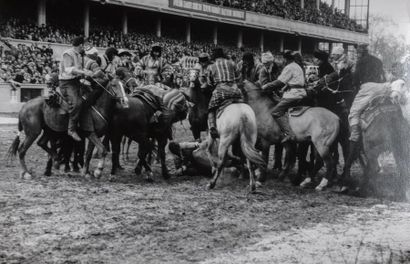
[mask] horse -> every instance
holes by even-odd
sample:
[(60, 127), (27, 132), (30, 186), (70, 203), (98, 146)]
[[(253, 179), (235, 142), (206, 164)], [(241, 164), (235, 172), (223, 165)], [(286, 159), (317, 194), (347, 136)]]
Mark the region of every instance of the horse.
[[(315, 95), (316, 106), (326, 108), (338, 116), (340, 120), (340, 130), (337, 139), (337, 143), (341, 146), (344, 159), (346, 161), (349, 150), (349, 131), (348, 112), (349, 110), (347, 106), (346, 101), (350, 100), (350, 95), (354, 90), (347, 90), (346, 84), (343, 84), (344, 77), (340, 78), (336, 72), (333, 73), (326, 75), (315, 84), (313, 88)], [(298, 154), (299, 158), (298, 179), (297, 181), (301, 181), (300, 186), (305, 187), (309, 185), (312, 181), (312, 177), (320, 170), (323, 165), (323, 162), (317, 154), (312, 160), (311, 156), (311, 161), (315, 161), (308, 176), (302, 182), (302, 176), (308, 167), (304, 157), (306, 156), (310, 144), (300, 144)], [(339, 160), (339, 153), (337, 147), (335, 147), (332, 155), (333, 155), (336, 162)], [(314, 153), (315, 149), (312, 149), (312, 153)], [(336, 175), (336, 166), (334, 171)]]
[[(296, 136), (298, 142), (306, 142), (311, 141), (326, 165), (327, 172), (325, 177), (323, 177), (320, 183), (315, 189), (319, 191), (324, 189), (328, 184), (330, 179), (334, 173), (334, 162), (331, 151), (339, 132), (340, 127), (339, 118), (333, 113), (325, 108), (317, 107), (310, 107), (298, 116), (289, 116), (290, 125)], [(244, 81), (242, 88), (246, 95), (247, 101), (255, 113), (258, 121), (258, 136), (259, 146), (266, 161), (269, 153), (269, 149), (272, 144), (280, 143), (282, 134), (279, 126), (271, 114), (273, 108), (276, 104), (264, 92), (261, 88), (248, 81)], [(286, 151), (285, 166), (279, 177), (281, 179), (288, 174), (294, 165), (293, 152), (294, 146), (290, 143), (283, 145)]]
[(207, 119), (208, 111), (208, 107), (209, 103), (212, 93), (211, 89), (207, 88), (201, 88), (201, 85), (199, 81), (198, 74), (196, 70), (189, 70), (189, 77), (191, 84), (186, 94), (189, 99), (189, 101), (193, 103), (189, 110), (188, 118), (193, 136), (196, 141), (201, 141), (200, 133), (208, 129)]
[[(373, 119), (366, 129), (362, 130), (363, 151), (367, 159), (367, 164), (365, 165), (363, 179), (359, 184), (359, 189), (363, 195), (367, 195), (373, 191), (373, 187), (370, 183), (370, 177), (378, 174), (378, 157), (383, 153), (388, 151), (393, 153), (396, 164), (398, 168), (399, 176), (394, 183), (395, 198), (398, 200), (410, 200), (409, 184), (410, 166), (410, 147), (409, 143), (410, 121), (408, 109), (408, 98), (410, 98), (408, 90), (403, 80), (396, 80), (391, 85), (392, 92), (390, 96), (391, 100), (397, 107), (390, 104), (384, 105), (380, 105), (375, 108), (370, 108), (366, 109), (362, 116), (368, 111), (377, 111)], [(341, 191), (346, 192), (355, 182), (350, 175), (350, 170), (351, 164), (346, 163), (344, 169), (342, 181), (343, 185)]]
[(207, 186), (210, 190), (214, 188), (218, 179), (227, 160), (229, 147), (230, 148), (234, 143), (239, 141), (240, 147), (244, 156), (246, 157), (246, 163), (248, 168), (250, 181), (250, 191), (253, 192), (256, 188), (256, 181), (253, 166), (255, 165), (265, 167), (266, 163), (262, 157), (255, 148), (257, 137), (257, 131), (256, 118), (255, 114), (250, 106), (244, 103), (235, 103), (227, 106), (218, 114), (217, 121), (217, 126), (220, 137), (218, 149), (218, 158), (215, 162), (213, 158), (212, 149), (215, 141), (210, 135), (209, 137), (207, 153), (213, 167), (213, 177)]
[[(55, 163), (57, 168), (58, 155), (54, 148), (48, 147), (48, 142), (53, 142), (62, 137), (66, 136), (68, 118), (67, 114), (62, 115), (59, 113), (60, 109), (55, 109), (47, 105), (45, 97), (37, 97), (25, 103), (19, 113), (18, 128), (18, 133), (8, 151), (8, 155), (12, 156), (16, 156), (17, 152), (19, 153), (19, 160), (22, 168), (21, 177), (27, 179), (32, 177), (27, 168), (25, 160), (25, 155), (27, 151), (33, 143), (40, 135), (43, 132), (37, 144), (48, 153)], [(92, 123), (95, 124), (95, 133), (91, 133), (86, 131), (81, 131), (82, 136), (88, 137), (89, 141), (96, 145), (102, 156), (98, 163), (98, 165), (94, 172), (95, 177), (100, 177), (104, 166), (107, 152), (97, 135), (106, 130), (108, 122), (114, 103), (119, 98), (123, 98), (124, 94), (118, 97), (116, 95), (120, 92), (111, 88), (117, 86), (118, 80), (113, 79), (106, 87), (100, 86), (104, 91), (100, 97), (96, 100), (96, 104), (92, 107), (91, 113)], [(20, 144), (20, 137), (23, 130), (25, 134), (25, 138), (22, 144)], [(83, 170), (83, 177), (89, 172)]]
[[(119, 157), (121, 140), (124, 135), (139, 144), (138, 157), (139, 159), (134, 170), (137, 175), (140, 175), (143, 167), (148, 172), (145, 176), (145, 180), (152, 181), (152, 171), (150, 166), (147, 161), (147, 155), (153, 150), (153, 143), (151, 139), (155, 139), (158, 144), (158, 152), (161, 164), (162, 173), (163, 179), (168, 179), (169, 175), (165, 161), (165, 149), (168, 139), (172, 137), (171, 132), (171, 127), (173, 123), (186, 118), (186, 113), (187, 109), (180, 109), (177, 103), (178, 99), (183, 98), (185, 105), (185, 100), (183, 96), (178, 90), (172, 89), (167, 91), (154, 85), (144, 87), (153, 93), (158, 98), (163, 98), (165, 103), (169, 106), (162, 114), (158, 123), (154, 124), (150, 121), (155, 112), (154, 108), (150, 106), (147, 102), (137, 97), (129, 97), (129, 109), (119, 109), (115, 111), (112, 120), (112, 127), (110, 131), (110, 138), (112, 145), (112, 167), (111, 174), (114, 175), (119, 167)], [(172, 96), (171, 92), (177, 94)]]

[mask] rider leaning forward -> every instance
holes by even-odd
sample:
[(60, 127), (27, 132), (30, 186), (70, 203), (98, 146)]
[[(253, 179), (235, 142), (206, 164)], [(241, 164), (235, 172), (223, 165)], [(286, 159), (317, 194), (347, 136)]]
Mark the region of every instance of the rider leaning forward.
[(274, 81), (266, 84), (262, 87), (264, 90), (275, 91), (279, 90), (284, 91), (283, 96), (273, 110), (272, 115), (278, 123), (283, 131), (284, 136), (282, 143), (289, 141), (294, 141), (296, 137), (289, 124), (287, 112), (289, 108), (299, 105), (303, 99), (307, 97), (307, 94), (305, 88), (305, 77), (302, 68), (295, 62), (291, 51), (285, 51), (283, 55), (285, 62), (285, 66), (278, 78)]
[(232, 61), (227, 59), (222, 48), (215, 48), (213, 51), (213, 57), (214, 63), (209, 66), (208, 71), (209, 76), (209, 80), (210, 85), (215, 87), (211, 97), (208, 109), (209, 110), (208, 117), (208, 125), (210, 134), (212, 138), (218, 138), (218, 133), (216, 127), (216, 112), (219, 108), (224, 106), (230, 103), (235, 103), (242, 102), (242, 94), (237, 86), (236, 82), (237, 78), (236, 73), (236, 69), (235, 65)]
[(63, 52), (62, 59), (60, 65), (59, 84), (62, 95), (69, 105), (69, 121), (67, 134), (77, 141), (81, 141), (81, 139), (77, 133), (77, 128), (81, 107), (80, 86), (81, 88), (80, 78), (83, 76), (93, 76), (92, 72), (83, 68), (84, 64), (83, 58), (84, 52), (84, 43), (85, 41), (83, 37), (76, 37), (72, 43), (73, 47)]

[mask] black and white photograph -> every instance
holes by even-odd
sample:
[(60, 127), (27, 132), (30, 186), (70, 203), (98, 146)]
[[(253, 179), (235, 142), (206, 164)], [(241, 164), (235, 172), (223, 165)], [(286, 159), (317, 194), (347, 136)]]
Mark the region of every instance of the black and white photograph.
[(410, 263), (410, 0), (0, 0), (0, 264), (272, 264), (387, 264)]

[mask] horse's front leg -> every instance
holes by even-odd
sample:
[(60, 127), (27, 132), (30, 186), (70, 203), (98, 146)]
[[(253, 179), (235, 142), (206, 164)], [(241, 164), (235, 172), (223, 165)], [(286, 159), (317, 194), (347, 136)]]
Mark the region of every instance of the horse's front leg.
[(168, 178), (169, 180), (170, 176), (168, 170), (166, 166), (166, 157), (165, 148), (167, 143), (167, 139), (162, 137), (157, 139), (158, 143), (158, 152), (160, 160), (162, 173), (163, 178), (167, 180)]
[(280, 173), (278, 177), (279, 181), (283, 181), (285, 177), (289, 175), (290, 171), (294, 166), (295, 162), (295, 152), (296, 144), (294, 143), (289, 142), (282, 145), (284, 147), (286, 151), (285, 158), (285, 166), (283, 170)]
[(93, 153), (94, 147), (95, 149), (95, 144), (90, 140), (89, 139), (88, 143), (85, 156), (85, 160), (84, 165), (82, 169), (82, 173), (81, 173), (83, 177), (87, 178), (91, 178), (91, 175), (89, 169), (90, 164)]
[(107, 151), (105, 146), (99, 139), (95, 133), (91, 133), (89, 137), (87, 138), (92, 142), (93, 142), (98, 150), (99, 153), (101, 153), (101, 157), (98, 162), (97, 167), (94, 171), (94, 177), (99, 178), (101, 177), (103, 169), (104, 169), (105, 165), (105, 158), (107, 154)]

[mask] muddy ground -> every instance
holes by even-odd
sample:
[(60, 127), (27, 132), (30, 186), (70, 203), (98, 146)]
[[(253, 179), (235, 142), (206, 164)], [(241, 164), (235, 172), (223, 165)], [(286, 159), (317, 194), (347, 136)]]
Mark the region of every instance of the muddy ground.
[[(50, 177), (43, 176), (47, 155), (35, 145), (28, 152), (28, 163), (35, 177), (31, 180), (20, 180), (18, 161), (7, 164), (3, 158), (15, 135), (16, 126), (2, 125), (0, 131), (0, 263), (236, 263), (410, 263), (410, 204), (393, 202), (389, 200), (377, 198), (361, 198), (336, 194), (331, 189), (318, 193), (313, 190), (301, 190), (286, 182), (281, 183), (271, 179), (254, 195), (247, 195), (247, 182), (227, 174), (218, 182), (215, 190), (209, 191), (204, 188), (209, 180), (201, 176), (189, 177), (173, 177), (167, 182), (162, 180), (156, 165), (155, 183), (147, 183), (132, 174), (136, 158), (134, 145), (132, 149), (131, 161), (122, 163), (126, 169), (113, 179), (108, 178), (108, 168), (101, 180), (85, 180), (75, 173), (56, 172)], [(392, 174), (394, 168), (388, 158), (384, 168), (386, 177)], [(189, 138), (185, 127), (178, 126), (177, 137)], [(353, 175), (358, 175), (361, 169), (355, 168)], [(170, 158), (168, 162), (172, 173), (173, 167)]]

